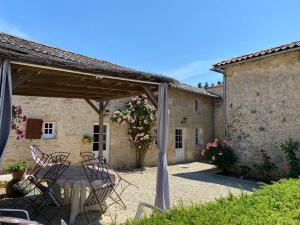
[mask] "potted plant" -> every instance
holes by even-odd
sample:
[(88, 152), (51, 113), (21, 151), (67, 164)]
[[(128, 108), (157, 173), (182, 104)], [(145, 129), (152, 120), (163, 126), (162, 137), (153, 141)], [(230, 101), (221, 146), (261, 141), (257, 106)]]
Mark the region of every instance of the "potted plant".
[(83, 134), (82, 143), (85, 144), (92, 144), (93, 140), (93, 137), (91, 135), (85, 134), (84, 136)]
[(29, 164), (25, 161), (19, 161), (5, 168), (4, 167), (4, 171), (8, 173), (12, 173), (13, 180), (20, 180), (25, 179), (25, 177), (28, 167), (29, 169)]

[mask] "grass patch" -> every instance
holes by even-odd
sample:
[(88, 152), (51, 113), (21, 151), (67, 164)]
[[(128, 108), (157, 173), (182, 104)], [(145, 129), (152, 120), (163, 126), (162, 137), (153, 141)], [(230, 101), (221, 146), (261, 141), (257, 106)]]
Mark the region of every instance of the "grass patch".
[(255, 225), (259, 224), (264, 225), (268, 224), (269, 225), (300, 225), (300, 179), (290, 179), (288, 180), (281, 180), (271, 185), (267, 185), (252, 194), (243, 194), (239, 197), (235, 197), (231, 194), (228, 198), (223, 198), (211, 203), (200, 205), (192, 205), (187, 207), (179, 206), (173, 208), (169, 211), (161, 214), (155, 213), (150, 216), (137, 221), (132, 220), (124, 224), (129, 225), (170, 225), (168, 224), (184, 225), (188, 224), (193, 225), (215, 225), (219, 224), (234, 225)]

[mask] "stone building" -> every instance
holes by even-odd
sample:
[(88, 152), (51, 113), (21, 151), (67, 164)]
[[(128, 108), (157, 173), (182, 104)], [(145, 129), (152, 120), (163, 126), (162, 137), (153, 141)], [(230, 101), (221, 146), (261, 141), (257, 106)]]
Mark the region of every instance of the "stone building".
[(283, 168), (287, 165), (279, 146), (283, 142), (290, 138), (300, 141), (300, 91), (299, 87), (300, 81), (300, 42), (292, 43), (231, 59), (213, 65), (213, 70), (224, 74), (224, 97), (225, 119), (225, 133), (228, 138), (232, 140), (234, 147), (238, 154), (240, 163), (251, 167), (261, 160), (260, 150), (263, 149), (270, 155), (279, 168)]
[[(98, 127), (97, 122), (99, 117), (95, 112), (84, 100), (74, 99), (51, 98), (35, 97), (13, 96), (13, 105), (21, 105), (24, 113), (29, 118), (43, 120), (43, 133), (41, 139), (25, 139), (17, 141), (13, 132), (11, 132), (4, 158), (4, 166), (16, 161), (23, 160), (32, 161), (30, 149), (26, 147), (35, 144), (41, 149), (47, 153), (58, 151), (63, 151), (71, 153), (70, 159), (72, 163), (79, 163), (81, 159), (79, 153), (85, 151), (91, 151), (94, 149), (96, 154), (98, 148), (97, 139), (91, 144), (82, 144), (82, 138), (85, 133), (97, 137)], [(171, 84), (169, 90), (169, 131), (168, 160), (169, 164), (186, 161), (194, 161), (200, 159), (201, 151), (208, 141), (214, 138), (215, 134), (221, 134), (224, 127), (220, 126), (214, 127), (215, 122), (221, 119), (214, 119), (214, 107), (218, 109), (220, 106), (219, 93), (214, 94), (203, 89), (181, 84)], [(123, 127), (110, 120), (112, 113), (116, 110), (120, 109), (129, 99), (122, 99), (120, 100), (111, 101), (107, 107), (107, 111), (109, 115), (105, 116), (104, 122), (105, 126), (104, 133), (104, 154), (108, 159), (111, 165), (115, 167), (134, 167), (136, 159), (135, 151), (130, 144), (128, 140), (127, 127)], [(153, 148), (147, 152), (145, 160), (146, 166), (154, 166), (157, 162), (157, 151)], [(23, 129), (27, 129), (25, 123)]]

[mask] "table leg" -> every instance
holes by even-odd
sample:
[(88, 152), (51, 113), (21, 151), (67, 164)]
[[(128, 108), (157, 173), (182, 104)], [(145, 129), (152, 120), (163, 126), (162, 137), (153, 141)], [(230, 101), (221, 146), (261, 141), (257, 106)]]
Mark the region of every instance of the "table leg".
[(61, 188), (58, 184), (54, 183), (55, 184), (52, 184), (51, 190), (54, 195), (59, 202), (61, 202)]
[(83, 212), (83, 205), (87, 198), (87, 187), (83, 187), (81, 188), (80, 197), (80, 212)]
[(66, 205), (70, 203), (70, 186), (65, 184), (64, 187), (64, 203), (63, 201), (64, 205)]
[(71, 201), (71, 205), (70, 222), (72, 224), (74, 224), (77, 216), (79, 213), (79, 196), (80, 188), (78, 187), (73, 187), (72, 190)]

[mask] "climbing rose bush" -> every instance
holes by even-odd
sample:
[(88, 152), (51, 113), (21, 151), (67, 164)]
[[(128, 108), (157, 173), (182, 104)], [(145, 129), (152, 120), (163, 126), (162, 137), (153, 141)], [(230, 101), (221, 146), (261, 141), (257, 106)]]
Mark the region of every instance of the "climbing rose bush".
[(154, 136), (153, 127), (155, 125), (156, 117), (156, 111), (155, 107), (150, 104), (146, 95), (141, 95), (143, 96), (138, 96), (131, 98), (123, 108), (113, 113), (112, 120), (123, 126), (128, 125), (128, 130), (129, 140), (131, 144), (135, 147), (136, 153), (136, 161), (137, 167), (144, 167), (144, 160), (145, 154), (151, 147), (153, 143)]
[(26, 116), (22, 115), (22, 110), (21, 106), (14, 106), (13, 104), (12, 109), (12, 122), (11, 126), (12, 130), (14, 130), (17, 136), (16, 139), (17, 140), (23, 139), (25, 135), (24, 136), (24, 131), (20, 128), (20, 124), (24, 122), (26, 122), (27, 118)]
[(218, 141), (217, 137), (213, 142), (209, 142), (206, 149), (207, 153), (206, 153), (208, 157), (211, 161), (214, 164), (219, 168), (226, 172), (228, 172), (229, 168), (235, 163), (237, 162), (237, 157), (236, 157), (230, 144), (227, 140), (223, 140), (223, 142)]

